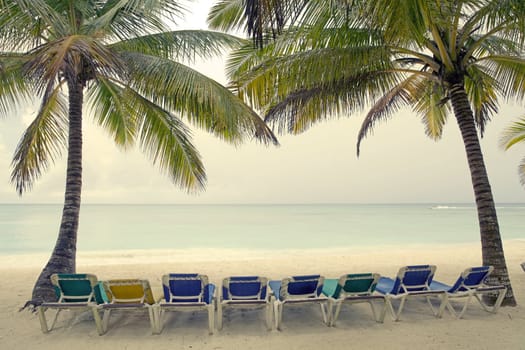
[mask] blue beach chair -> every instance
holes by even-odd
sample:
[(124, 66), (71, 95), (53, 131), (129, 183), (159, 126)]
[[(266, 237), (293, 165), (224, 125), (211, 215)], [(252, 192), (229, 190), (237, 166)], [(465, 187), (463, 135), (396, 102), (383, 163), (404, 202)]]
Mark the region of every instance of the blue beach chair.
[[(491, 286), (484, 283), (493, 270), (493, 266), (483, 266), (481, 267), (472, 267), (464, 270), (453, 285), (449, 285), (436, 281), (432, 281), (430, 285), (430, 289), (437, 291), (444, 291), (447, 297), (446, 306), (450, 313), (457, 318), (462, 318), (465, 313), (472, 298), (477, 300), (485, 311), (493, 313), (497, 313), (507, 291), (506, 287), (502, 285)], [(497, 294), (495, 304), (491, 307), (482, 301), (482, 294)], [(459, 311), (455, 309), (450, 300), (461, 298), (465, 299), (463, 305)]]
[[(414, 265), (410, 266), (401, 267), (395, 279), (385, 277), (381, 277), (376, 287), (376, 291), (385, 295), (386, 307), (383, 312), (382, 318), (387, 308), (390, 310), (393, 320), (398, 321), (402, 312), (407, 298), (421, 297), (425, 298), (435, 317), (440, 317), (446, 305), (445, 297), (445, 292), (438, 290), (431, 290), (430, 287), (436, 268), (434, 265)], [(430, 298), (438, 298), (440, 302), (439, 308), (436, 312)], [(396, 311), (393, 305), (393, 300), (401, 300)]]
[(157, 318), (156, 333), (160, 334), (163, 327), (163, 323), (162, 316), (165, 311), (183, 311), (206, 310), (208, 314), (208, 323), (209, 333), (213, 334), (214, 329), (215, 307), (215, 285), (208, 282), (208, 276), (194, 273), (190, 274), (171, 273), (173, 274), (167, 274), (162, 277), (163, 290), (164, 296), (156, 306), (156, 312)]
[(328, 300), (322, 293), (324, 282), (324, 277), (319, 275), (304, 275), (302, 276), (295, 276), (284, 278), (280, 281), (276, 280), (268, 282), (276, 299), (274, 305), (274, 311), (276, 322), (276, 328), (280, 330), (281, 328), (284, 304), (320, 303), (322, 315), (324, 323), (328, 325), (328, 319), (326, 307)]
[(228, 277), (223, 279), (222, 287), (217, 306), (217, 312), (218, 330), (222, 329), (223, 321), (223, 309), (228, 307), (247, 308), (265, 308), (266, 329), (271, 330), (272, 326), (272, 306), (270, 300), (270, 294), (268, 288), (268, 280), (266, 277), (254, 276), (236, 276), (234, 277)]
[[(100, 323), (100, 317), (96, 309), (96, 305), (104, 302), (101, 292), (101, 289), (96, 276), (92, 274), (53, 274), (50, 278), (56, 292), (58, 300), (57, 302), (45, 302), (38, 306), (37, 310), (42, 332), (47, 333), (52, 330), (56, 322), (61, 311), (65, 310), (82, 311), (91, 311), (95, 320), (96, 325)], [(45, 313), (49, 309), (56, 309), (57, 311), (50, 327), (48, 325)]]
[[(338, 279), (325, 279), (322, 293), (328, 297), (328, 310), (329, 326), (335, 326), (343, 304), (369, 303), (373, 314), (374, 321), (382, 323), (384, 318), (384, 311), (378, 315), (374, 306), (374, 301), (379, 300), (383, 302), (383, 309), (386, 307), (384, 295), (373, 294), (380, 277), (378, 273), (361, 273), (359, 274), (349, 274), (343, 275)], [(335, 312), (332, 311), (335, 305)]]

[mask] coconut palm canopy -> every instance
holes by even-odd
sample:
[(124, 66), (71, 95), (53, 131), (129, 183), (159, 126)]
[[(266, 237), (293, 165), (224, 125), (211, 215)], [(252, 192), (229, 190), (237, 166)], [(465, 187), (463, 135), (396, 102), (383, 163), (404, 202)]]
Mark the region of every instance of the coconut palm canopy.
[(36, 117), (26, 130), (15, 152), (13, 163), (12, 180), (20, 194), (28, 190), (57, 157), (66, 151), (68, 156), (64, 211), (57, 244), (49, 262), (40, 276), (33, 292), (33, 302), (52, 299), (54, 295), (48, 276), (56, 272), (74, 272), (82, 176), (82, 124), (84, 107), (99, 125), (107, 131), (118, 146), (126, 149), (137, 143), (150, 159), (177, 184), (190, 191), (202, 189), (205, 184), (205, 171), (199, 154), (191, 142), (190, 130), (186, 123), (199, 127), (234, 145), (252, 137), (266, 143), (277, 143), (275, 137), (256, 113), (225, 87), (185, 65), (197, 57), (206, 58), (243, 43), (241, 39), (223, 33), (187, 30), (175, 31), (171, 28), (185, 12), (185, 0), (0, 0), (0, 115), (7, 115), (15, 111), (17, 107), (37, 98), (41, 101)]
[[(379, 0), (375, 1), (355, 0), (305, 0), (299, 3), (287, 0), (253, 0), (251, 6), (260, 10), (253, 15), (241, 0), (224, 0), (213, 6), (208, 19), (211, 27), (225, 30), (254, 28), (254, 23), (267, 23), (256, 26), (260, 31), (249, 31), (256, 42), (263, 43), (263, 50), (249, 44), (231, 54), (228, 65), (228, 74), (232, 84), (246, 100), (265, 113), (265, 120), (282, 132), (300, 133), (317, 123), (368, 109), (357, 138), (357, 151), (359, 155), (362, 140), (380, 123), (394, 116), (402, 108), (410, 108), (420, 117), (426, 128), (427, 135), (434, 139), (439, 139), (448, 118), (453, 115), (461, 131), (471, 175), (478, 211), (484, 264), (496, 266), (492, 283), (505, 283), (509, 288), (505, 303), (509, 305), (515, 304), (506, 266), (493, 197), (480, 146), (478, 134), (482, 135), (488, 122), (497, 112), (499, 98), (523, 100), (525, 92), (525, 60), (522, 55), (525, 36), (525, 2), (518, 0)], [(271, 40), (275, 31), (275, 11), (286, 16), (280, 23), (277, 39)]]

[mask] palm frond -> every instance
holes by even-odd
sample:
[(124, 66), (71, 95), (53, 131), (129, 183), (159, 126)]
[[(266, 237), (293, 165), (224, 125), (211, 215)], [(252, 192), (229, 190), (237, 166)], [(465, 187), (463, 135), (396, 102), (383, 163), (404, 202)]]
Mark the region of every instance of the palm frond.
[(500, 146), (507, 150), (513, 146), (519, 143), (525, 143), (525, 115), (517, 121), (513, 123), (504, 130), (500, 139)]
[(477, 64), (487, 70), (487, 73), (494, 82), (493, 87), (498, 93), (507, 98), (514, 98), (521, 100), (525, 98), (525, 60), (521, 56), (493, 55), (479, 60)]
[(414, 102), (414, 98), (413, 94), (418, 91), (415, 87), (420, 80), (420, 77), (413, 75), (401, 81), (376, 101), (367, 114), (361, 125), (361, 126), (357, 139), (357, 156), (360, 156), (360, 146), (363, 139), (372, 132), (376, 124), (389, 118), (401, 108), (406, 106)]
[(209, 28), (222, 31), (230, 31), (238, 29), (244, 30), (246, 26), (244, 16), (244, 6), (245, 0), (220, 0), (213, 4), (208, 14), (207, 21)]
[(476, 124), (479, 129), (483, 137), (486, 125), (490, 120), (492, 115), (496, 114), (498, 110), (497, 95), (496, 93), (498, 89), (499, 84), (498, 80), (494, 78), (492, 72), (485, 72), (481, 66), (472, 66), (468, 68), (468, 75), (465, 81), (465, 89), (469, 98), (474, 113), (474, 117)]
[(275, 136), (254, 111), (247, 106), (236, 96), (220, 84), (213, 80), (182, 64), (169, 60), (156, 57), (138, 54), (127, 54), (122, 56), (126, 61), (132, 78), (130, 86), (146, 98), (171, 112), (176, 112), (194, 124), (229, 142), (237, 144), (247, 137), (254, 137), (265, 143), (277, 143)]
[(175, 22), (182, 17), (187, 10), (183, 4), (186, 0), (117, 0), (113, 1), (106, 1), (99, 10), (96, 18), (86, 24), (85, 33), (96, 33), (101, 31), (108, 34), (109, 37), (113, 37), (115, 41), (121, 41), (153, 33), (157, 33), (169, 31), (168, 21)]
[(134, 52), (154, 56), (173, 59), (179, 61), (193, 61), (197, 58), (209, 58), (223, 54), (224, 50), (238, 47), (246, 42), (246, 40), (227, 34), (215, 32), (199, 30), (180, 30), (148, 35), (122, 41), (109, 45), (114, 50), (120, 52)]
[(446, 93), (441, 85), (431, 80), (421, 80), (414, 83), (411, 87), (411, 93), (415, 111), (422, 116), (422, 121), (425, 127), (425, 131), (426, 135), (435, 140), (441, 139), (443, 129), (450, 111), (449, 104), (446, 103)]
[(30, 83), (24, 79), (24, 74), (22, 68), (27, 60), (24, 56), (14, 53), (0, 53), (0, 117), (8, 114), (10, 110), (29, 101), (32, 96), (32, 87)]
[(196, 191), (204, 188), (206, 179), (205, 170), (198, 152), (192, 144), (190, 131), (185, 126), (176, 116), (161, 108), (131, 89), (127, 89), (126, 94), (130, 108), (134, 110), (137, 117), (137, 123), (139, 127), (138, 134), (142, 150), (147, 154), (154, 164), (158, 164), (161, 170), (167, 172), (173, 182), (190, 191)]
[(51, 82), (48, 86), (44, 95), (41, 107), (35, 119), (26, 130), (15, 151), (12, 164), (11, 182), (15, 184), (17, 190), (20, 194), (32, 188), (33, 184), (55, 159), (60, 156), (62, 151), (67, 146), (67, 104), (60, 92), (59, 86), (54, 86)]
[(126, 89), (121, 86), (102, 76), (98, 76), (96, 80), (96, 84), (92, 84), (87, 91), (87, 95), (88, 101), (91, 106), (91, 110), (96, 121), (109, 132), (117, 145), (127, 149), (134, 144), (138, 127), (137, 123), (136, 113), (130, 104), (130, 97)]

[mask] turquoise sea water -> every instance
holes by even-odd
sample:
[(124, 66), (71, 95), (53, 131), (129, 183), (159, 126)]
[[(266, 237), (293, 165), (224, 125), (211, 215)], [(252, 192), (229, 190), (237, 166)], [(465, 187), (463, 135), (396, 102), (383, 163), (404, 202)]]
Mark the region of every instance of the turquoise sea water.
[[(367, 204), (329, 205), (82, 205), (78, 243), (79, 251), (138, 249), (221, 248), (273, 249), (303, 249), (398, 244), (479, 242), (479, 232), (476, 211), (474, 205), (444, 204)], [(49, 252), (55, 244), (61, 216), (62, 205), (20, 205), (0, 204), (0, 254)], [(525, 239), (525, 204), (497, 204), (502, 239)]]

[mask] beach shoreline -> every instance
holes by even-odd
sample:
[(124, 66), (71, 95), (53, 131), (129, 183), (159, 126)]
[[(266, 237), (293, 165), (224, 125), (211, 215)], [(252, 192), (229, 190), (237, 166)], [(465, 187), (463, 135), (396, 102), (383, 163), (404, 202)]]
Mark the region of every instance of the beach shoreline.
[[(519, 265), (525, 258), (525, 240), (511, 240), (504, 242), (507, 264), (518, 306), (503, 308), (495, 315), (484, 312), (473, 303), (464, 319), (457, 320), (447, 313), (442, 319), (435, 319), (423, 303), (409, 302), (400, 322), (394, 322), (387, 317), (383, 325), (374, 322), (366, 305), (353, 305), (343, 310), (337, 328), (328, 328), (321, 322), (319, 309), (313, 307), (291, 308), (285, 315), (283, 330), (266, 332), (261, 311), (234, 311), (227, 313), (223, 330), (208, 337), (204, 313), (175, 313), (160, 336), (150, 335), (146, 315), (134, 315), (120, 319), (124, 324), (114, 324), (105, 336), (98, 336), (92, 320), (80, 318), (70, 325), (70, 316), (65, 312), (60, 316), (57, 328), (48, 334), (42, 334), (36, 314), (18, 310), (30, 296), (32, 286), (49, 254), (17, 254), (0, 256), (0, 271), (5, 285), (0, 290), (0, 349), (23, 349), (37, 347), (41, 349), (115, 349), (271, 349), (315, 349), (321, 347), (346, 347), (356, 341), (356, 348), (376, 347), (382, 344), (394, 349), (416, 346), (432, 349), (458, 348), (465, 349), (488, 349), (498, 347), (509, 349), (523, 349), (525, 342), (525, 273)], [(453, 282), (464, 268), (481, 264), (480, 244), (414, 244), (414, 245), (325, 249), (292, 250), (190, 249), (138, 250), (78, 252), (77, 271), (93, 273), (100, 279), (121, 278), (145, 278), (149, 280), (156, 298), (161, 295), (161, 275), (171, 272), (195, 272), (207, 274), (211, 282), (219, 284), (222, 278), (235, 275), (263, 275), (275, 280), (289, 275), (319, 273), (330, 279), (346, 273), (375, 272), (392, 277), (401, 266), (412, 264), (437, 264), (435, 279), (449, 283)]]

